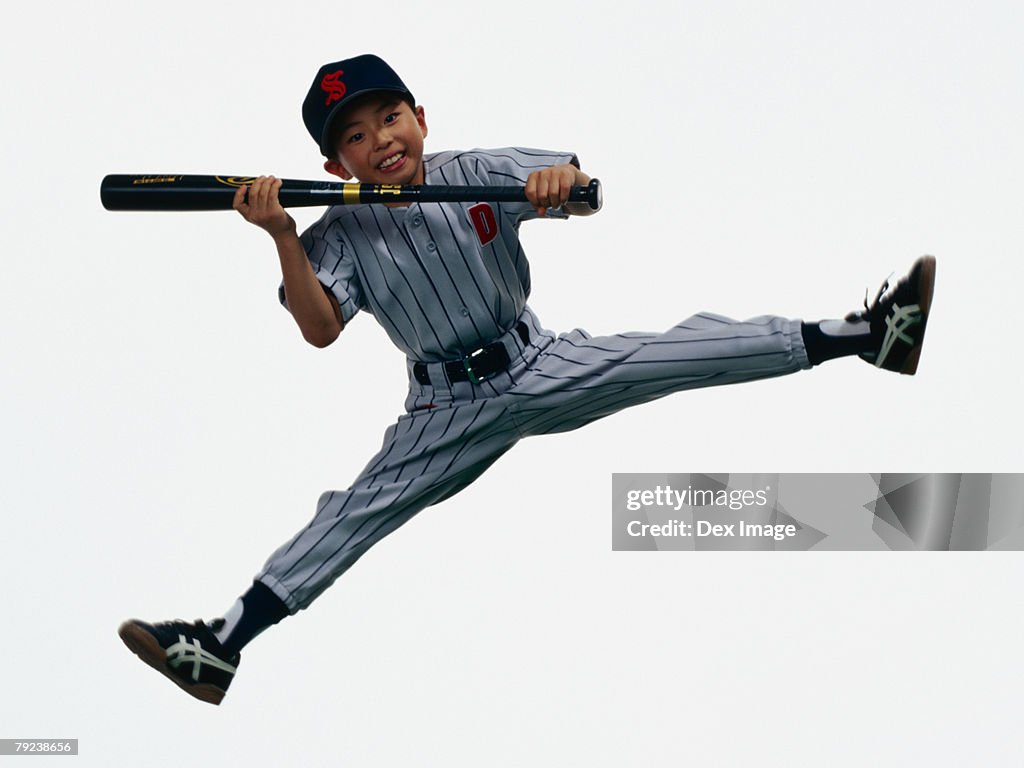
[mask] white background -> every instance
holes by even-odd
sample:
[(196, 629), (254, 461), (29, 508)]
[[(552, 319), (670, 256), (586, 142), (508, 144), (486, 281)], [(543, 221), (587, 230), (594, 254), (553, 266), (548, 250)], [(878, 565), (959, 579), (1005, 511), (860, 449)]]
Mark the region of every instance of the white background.
[[(1021, 558), (1018, 554), (776, 554), (611, 553), (609, 524), (611, 472), (1021, 471), (1018, 330), (1022, 267), (1022, 12), (1019, 3), (891, 2), (551, 3), (523, 0), (513, 3), (43, 2), (7, 18), (3, 30), (2, 400), (0, 738), (79, 737), (78, 765), (536, 766), (1020, 764)], [(104, 173), (215, 173), (327, 178), (300, 118), (300, 103), (320, 63), (372, 51), (391, 61), (427, 110), (430, 150), (514, 144), (573, 150), (606, 187), (606, 210), (592, 219), (524, 225), (535, 285), (531, 304), (550, 329), (660, 330), (701, 309), (742, 317), (771, 313), (814, 319), (843, 315), (922, 252), (939, 257), (935, 308), (918, 377), (897, 377), (848, 359), (788, 378), (673, 396), (570, 434), (524, 442), (465, 493), (421, 515), (378, 546), (314, 604), (251, 643), (223, 707), (204, 706), (140, 664), (114, 634), (122, 619), (210, 618), (225, 611), (271, 552), (309, 519), (320, 491), (348, 486), (402, 406), (404, 362), (369, 317), (361, 317), (326, 351), (306, 346), (275, 296), (279, 273), (269, 237), (232, 213), (136, 214), (103, 212), (97, 190)], [(320, 213), (311, 208), (295, 214), (303, 227)]]

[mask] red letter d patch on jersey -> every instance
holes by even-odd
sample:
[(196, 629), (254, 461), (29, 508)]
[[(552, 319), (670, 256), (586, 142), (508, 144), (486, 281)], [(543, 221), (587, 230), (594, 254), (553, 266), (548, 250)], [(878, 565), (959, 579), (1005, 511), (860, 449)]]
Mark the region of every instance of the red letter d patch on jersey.
[(492, 241), (498, 234), (498, 229), (496, 219), (493, 210), (489, 204), (485, 203), (480, 203), (471, 207), (468, 212), (471, 221), (478, 235), (481, 245), (485, 245)]

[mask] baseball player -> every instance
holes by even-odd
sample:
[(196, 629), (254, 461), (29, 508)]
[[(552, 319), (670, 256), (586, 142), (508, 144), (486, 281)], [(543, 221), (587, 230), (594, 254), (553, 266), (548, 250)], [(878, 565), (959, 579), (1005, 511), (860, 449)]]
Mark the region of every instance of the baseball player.
[(347, 489), (323, 493), (311, 522), (270, 556), (250, 587), (223, 616), (212, 621), (125, 622), (118, 632), (131, 651), (196, 698), (219, 705), (238, 667), (241, 649), (263, 630), (309, 605), (366, 551), (421, 510), (462, 490), (522, 437), (574, 429), (619, 410), (681, 390), (741, 382), (792, 373), (840, 356), (857, 355), (880, 368), (911, 375), (916, 372), (934, 285), (935, 259), (923, 256), (896, 285), (884, 284), (872, 303), (842, 319), (811, 323), (767, 315), (741, 322), (702, 311), (662, 333), (628, 333), (596, 338), (579, 329), (557, 336), (546, 329), (527, 305), (531, 272), (517, 234), (521, 223), (534, 218), (564, 218), (591, 213), (587, 205), (567, 202), (570, 187), (590, 183), (573, 153), (517, 148), (425, 153), (426, 115), (400, 77), (377, 56), (365, 55), (323, 66), (303, 102), (303, 121), (325, 157), (324, 170), (346, 180), (388, 184), (525, 185), (528, 202), (492, 204), (425, 203), (333, 207), (301, 236), (276, 197), (281, 181), (263, 176), (235, 196), (235, 207), (246, 220), (266, 230), (275, 242), (283, 274), (280, 297), (308, 342), (322, 348), (332, 343), (360, 311), (372, 314), (406, 356), (409, 384), (404, 413), (385, 431), (382, 447)]

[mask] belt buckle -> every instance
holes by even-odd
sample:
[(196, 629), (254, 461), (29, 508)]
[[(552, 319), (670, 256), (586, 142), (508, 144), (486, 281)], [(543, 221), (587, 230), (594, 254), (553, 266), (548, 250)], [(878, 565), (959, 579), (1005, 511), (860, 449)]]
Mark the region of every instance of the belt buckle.
[(480, 377), (474, 371), (471, 365), (471, 360), (481, 355), (486, 351), (485, 348), (480, 348), (462, 359), (463, 366), (471, 383), (478, 385), (484, 381), (492, 377), (494, 373)]

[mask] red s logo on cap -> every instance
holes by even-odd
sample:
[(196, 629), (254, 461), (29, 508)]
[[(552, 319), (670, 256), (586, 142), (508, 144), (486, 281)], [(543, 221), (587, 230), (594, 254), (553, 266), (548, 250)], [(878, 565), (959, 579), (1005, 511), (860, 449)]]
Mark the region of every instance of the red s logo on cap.
[(339, 79), (343, 73), (342, 69), (333, 73), (325, 74), (320, 83), (321, 89), (328, 94), (325, 106), (328, 106), (334, 102), (338, 101), (343, 97), (346, 92), (346, 85)]

